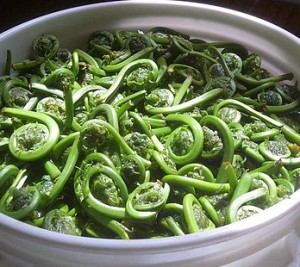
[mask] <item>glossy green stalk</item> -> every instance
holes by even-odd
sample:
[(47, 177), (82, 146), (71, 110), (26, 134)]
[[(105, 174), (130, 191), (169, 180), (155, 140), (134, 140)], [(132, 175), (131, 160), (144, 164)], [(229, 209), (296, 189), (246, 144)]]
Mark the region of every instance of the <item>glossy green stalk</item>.
[(231, 200), (232, 203), (235, 199), (249, 191), (250, 188), (252, 183), (253, 178), (249, 173), (245, 172), (241, 177), (233, 193)]
[(259, 80), (249, 77), (245, 76), (241, 74), (236, 74), (234, 78), (246, 84), (253, 86), (258, 86), (266, 83), (273, 82), (278, 82), (286, 80), (292, 80), (293, 78), (293, 74), (291, 73), (288, 73), (280, 75), (261, 79)]
[(119, 63), (110, 65), (104, 65), (103, 68), (105, 71), (110, 72), (114, 72), (119, 71), (123, 68), (129, 65), (133, 62), (137, 60), (141, 59), (148, 56), (152, 51), (153, 53), (154, 48), (150, 47), (147, 47), (140, 51), (135, 54), (134, 54), (127, 58), (123, 61)]
[(52, 154), (55, 161), (60, 162), (63, 155), (63, 154), (67, 148), (71, 146), (77, 137), (79, 137), (80, 132), (73, 132), (75, 133), (71, 133), (63, 138), (57, 142), (53, 148)]
[(80, 49), (75, 49), (74, 52), (75, 53), (78, 55), (79, 59), (81, 59), (87, 63), (89, 65), (94, 67), (95, 68), (99, 68), (99, 66), (96, 60), (90, 55), (86, 52)]
[(233, 195), (233, 193), (238, 183), (238, 178), (233, 166), (232, 165), (230, 162), (223, 161), (219, 169), (216, 180), (217, 183), (224, 183), (229, 182), (230, 186), (230, 190)]
[(64, 95), (63, 91), (59, 90), (60, 89), (49, 88), (44, 84), (35, 82), (30, 84), (30, 89), (33, 91), (43, 95), (47, 95), (56, 96), (62, 99), (63, 99)]
[(267, 89), (272, 88), (275, 86), (275, 82), (272, 81), (272, 82), (263, 83), (263, 84), (256, 86), (258, 87), (253, 88), (250, 90), (247, 91), (242, 95), (247, 96), (251, 96)]
[(65, 106), (66, 112), (65, 111), (66, 116), (64, 124), (64, 131), (68, 130), (72, 127), (74, 116), (74, 107), (72, 95), (72, 90), (71, 86), (65, 86), (63, 91), (64, 93)]
[(188, 76), (182, 84), (181, 86), (176, 93), (173, 103), (173, 105), (177, 105), (180, 104), (192, 82), (192, 76)]
[(46, 171), (50, 176), (52, 180), (54, 180), (61, 175), (61, 171), (59, 170), (58, 166), (54, 164), (51, 160), (49, 160), (45, 162), (44, 166)]
[(162, 179), (162, 181), (171, 184), (169, 185), (176, 184), (181, 185), (194, 187), (195, 189), (206, 192), (219, 193), (226, 193), (230, 192), (230, 187), (229, 183), (216, 183), (204, 181), (192, 178), (186, 177), (188, 176), (174, 175), (165, 175)]
[(47, 206), (51, 204), (59, 194), (63, 191), (64, 187), (68, 181), (75, 169), (80, 153), (81, 146), (79, 138), (77, 137), (74, 141), (73, 143), (66, 162), (63, 169), (62, 169), (61, 173), (55, 180), (54, 186), (52, 188), (48, 197), (48, 203), (43, 204)]
[(184, 112), (188, 111), (192, 109), (196, 106), (200, 106), (216, 98), (221, 96), (224, 92), (224, 89), (218, 88), (217, 88), (203, 94), (193, 99), (180, 104), (168, 107), (159, 107), (145, 106), (145, 109), (148, 113), (153, 114), (168, 114), (180, 112)]
[(122, 98), (115, 103), (113, 103), (113, 106), (118, 107), (119, 107), (128, 102), (131, 101), (134, 103), (137, 103), (143, 100), (146, 94), (146, 90), (142, 90), (137, 92), (136, 92), (129, 95), (123, 98)]
[(297, 98), (297, 99), (290, 103), (282, 105), (274, 106), (266, 105), (265, 109), (266, 107), (267, 112), (277, 114), (288, 112), (294, 110), (299, 107), (300, 103), (300, 98)]

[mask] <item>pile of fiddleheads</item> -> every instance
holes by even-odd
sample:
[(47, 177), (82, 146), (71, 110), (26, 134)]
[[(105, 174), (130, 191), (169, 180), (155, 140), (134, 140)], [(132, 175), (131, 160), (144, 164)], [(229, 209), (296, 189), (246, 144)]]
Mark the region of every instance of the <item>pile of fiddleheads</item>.
[(130, 239), (163, 237), (201, 232), (232, 223), (261, 212), (265, 209), (288, 197), (300, 187), (300, 155), (299, 92), (292, 73), (273, 75), (263, 68), (261, 57), (237, 43), (223, 42), (206, 42), (168, 28), (158, 27), (145, 32), (120, 30), (111, 31), (99, 30), (89, 37), (86, 49), (69, 50), (61, 46), (55, 36), (45, 35), (35, 39), (32, 58), (10, 65), (14, 54), (8, 51), (5, 72), (0, 78), (0, 212), (35, 226), (62, 233), (89, 237)]

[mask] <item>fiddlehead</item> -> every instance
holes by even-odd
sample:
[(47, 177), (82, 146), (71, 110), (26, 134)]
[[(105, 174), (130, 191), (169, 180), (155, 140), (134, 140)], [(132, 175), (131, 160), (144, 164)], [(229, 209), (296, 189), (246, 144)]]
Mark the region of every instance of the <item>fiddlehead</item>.
[(74, 215), (72, 210), (68, 211), (68, 207), (63, 207), (59, 209), (54, 209), (47, 212), (44, 218), (43, 225), (41, 226), (45, 229), (56, 232), (71, 235), (80, 236), (81, 234), (81, 230), (78, 226), (78, 223), (75, 216)]
[(201, 154), (203, 146), (203, 132), (202, 128), (198, 122), (192, 118), (186, 115), (175, 115), (171, 114), (166, 117), (167, 122), (178, 122), (185, 123), (191, 130), (183, 126), (178, 128), (171, 133), (168, 137), (166, 143), (170, 158), (177, 164), (185, 164), (193, 162), (197, 157)]
[(211, 220), (207, 218), (207, 217), (204, 213), (202, 207), (196, 198), (192, 194), (188, 194), (184, 197), (183, 202), (183, 212), (189, 233), (196, 233), (201, 231), (210, 230), (215, 228), (215, 226)]
[(14, 108), (24, 108), (29, 101), (33, 96), (32, 91), (31, 93), (28, 89), (28, 84), (23, 81), (15, 79), (14, 79), (5, 83), (5, 84), (3, 88), (2, 97), (3, 101), (6, 105), (6, 106)]
[(23, 187), (24, 184), (28, 177), (25, 170), (20, 170), (16, 176), (13, 180), (9, 189), (0, 199), (0, 212), (16, 219), (23, 219), (29, 216), (33, 211), (38, 206), (40, 198), (39, 193), (36, 188), (37, 187), (32, 186), (28, 186)]
[(29, 69), (33, 68), (44, 62), (48, 59), (50, 59), (55, 56), (58, 51), (59, 47), (59, 42), (56, 36), (50, 35), (43, 35), (39, 37), (33, 42), (33, 51), (35, 55), (37, 58), (34, 60), (26, 60), (22, 62), (13, 64), (13, 68), (16, 70), (20, 70)]
[(126, 204), (126, 211), (132, 220), (136, 220), (153, 221), (157, 217), (158, 211), (162, 209), (168, 198), (170, 191), (170, 186), (166, 183), (163, 185), (157, 182), (148, 182), (140, 185), (129, 195)]
[(85, 176), (79, 180), (82, 180), (75, 183), (75, 191), (78, 199), (85, 209), (90, 209), (94, 211), (92, 212), (103, 214), (108, 217), (121, 219), (125, 217), (125, 210), (124, 206), (126, 202), (128, 194), (126, 185), (121, 177), (115, 171), (108, 167), (103, 166), (100, 168), (90, 167), (83, 175)]
[(59, 137), (60, 132), (58, 126), (54, 120), (50, 117), (44, 114), (40, 114), (36, 112), (30, 111), (25, 111), (17, 109), (11, 108), (3, 108), (3, 114), (14, 117), (31, 121), (36, 121), (39, 123), (30, 123), (20, 127), (11, 135), (9, 143), (9, 148), (12, 154), (17, 158), (21, 160), (28, 161), (33, 161), (37, 159), (41, 158), (49, 153), (56, 143)]

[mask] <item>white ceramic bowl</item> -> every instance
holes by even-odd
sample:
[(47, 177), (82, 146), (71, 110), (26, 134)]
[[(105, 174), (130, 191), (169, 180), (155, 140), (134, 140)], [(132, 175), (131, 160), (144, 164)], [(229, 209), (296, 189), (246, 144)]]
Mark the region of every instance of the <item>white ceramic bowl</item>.
[[(65, 267), (70, 266), (74, 267), (85, 266), (117, 267), (131, 266), (135, 267), (166, 266), (178, 267), (183, 266), (251, 266), (294, 267), (299, 266), (300, 234), (300, 190), (285, 200), (258, 215), (236, 223), (207, 232), (179, 237), (150, 240), (104, 240), (64, 235), (33, 227), (0, 214), (0, 252), (15, 263), (0, 264), (2, 266), (34, 266)], [(157, 26), (169, 27), (206, 40), (230, 40), (240, 43), (262, 55), (264, 65), (276, 74), (293, 71), (296, 79), (300, 81), (300, 40), (286, 31), (270, 23), (245, 14), (213, 6), (185, 2), (161, 1), (122, 1), (84, 6), (55, 13), (35, 19), (0, 34), (0, 58), (4, 59), (8, 48), (12, 50), (14, 63), (28, 57), (33, 39), (43, 33), (51, 33), (56, 35), (64, 46), (69, 48), (84, 47), (88, 36), (94, 31), (100, 29), (147, 29)]]

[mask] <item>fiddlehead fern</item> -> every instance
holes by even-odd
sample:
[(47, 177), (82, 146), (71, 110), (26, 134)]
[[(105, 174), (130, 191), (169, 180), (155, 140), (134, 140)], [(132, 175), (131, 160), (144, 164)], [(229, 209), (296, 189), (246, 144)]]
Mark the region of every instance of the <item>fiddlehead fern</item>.
[(129, 195), (126, 204), (126, 210), (131, 219), (136, 220), (152, 221), (157, 217), (158, 211), (162, 209), (168, 198), (170, 191), (170, 186), (166, 183), (163, 185), (157, 182), (148, 182), (140, 185)]
[(50, 117), (44, 114), (40, 114), (36, 112), (30, 111), (25, 111), (17, 109), (11, 108), (3, 108), (3, 114), (14, 117), (31, 121), (36, 121), (39, 123), (31, 123), (20, 127), (11, 135), (9, 143), (9, 148), (12, 154), (17, 158), (21, 160), (28, 161), (33, 161), (47, 155), (54, 146), (58, 140), (60, 132), (58, 126), (54, 120)]
[(208, 230), (241, 220), (264, 210), (292, 194), (299, 188), (300, 145), (298, 108), (299, 104), (298, 82), (289, 82), (293, 77), (292, 73), (273, 75), (264, 68), (263, 58), (254, 53), (250, 54), (244, 46), (230, 42), (209, 42), (163, 27), (157, 27), (145, 32), (120, 30), (111, 31), (100, 29), (92, 34), (87, 43), (87, 50), (77, 48), (73, 50), (60, 48), (56, 37), (44, 34), (34, 42), (34, 54), (31, 59), (12, 64), (14, 72), (10, 70), (13, 52), (8, 50), (4, 76), (0, 77), (1, 112), (0, 117), (0, 212), (36, 226), (61, 233), (99, 238), (149, 238), (189, 234)]

